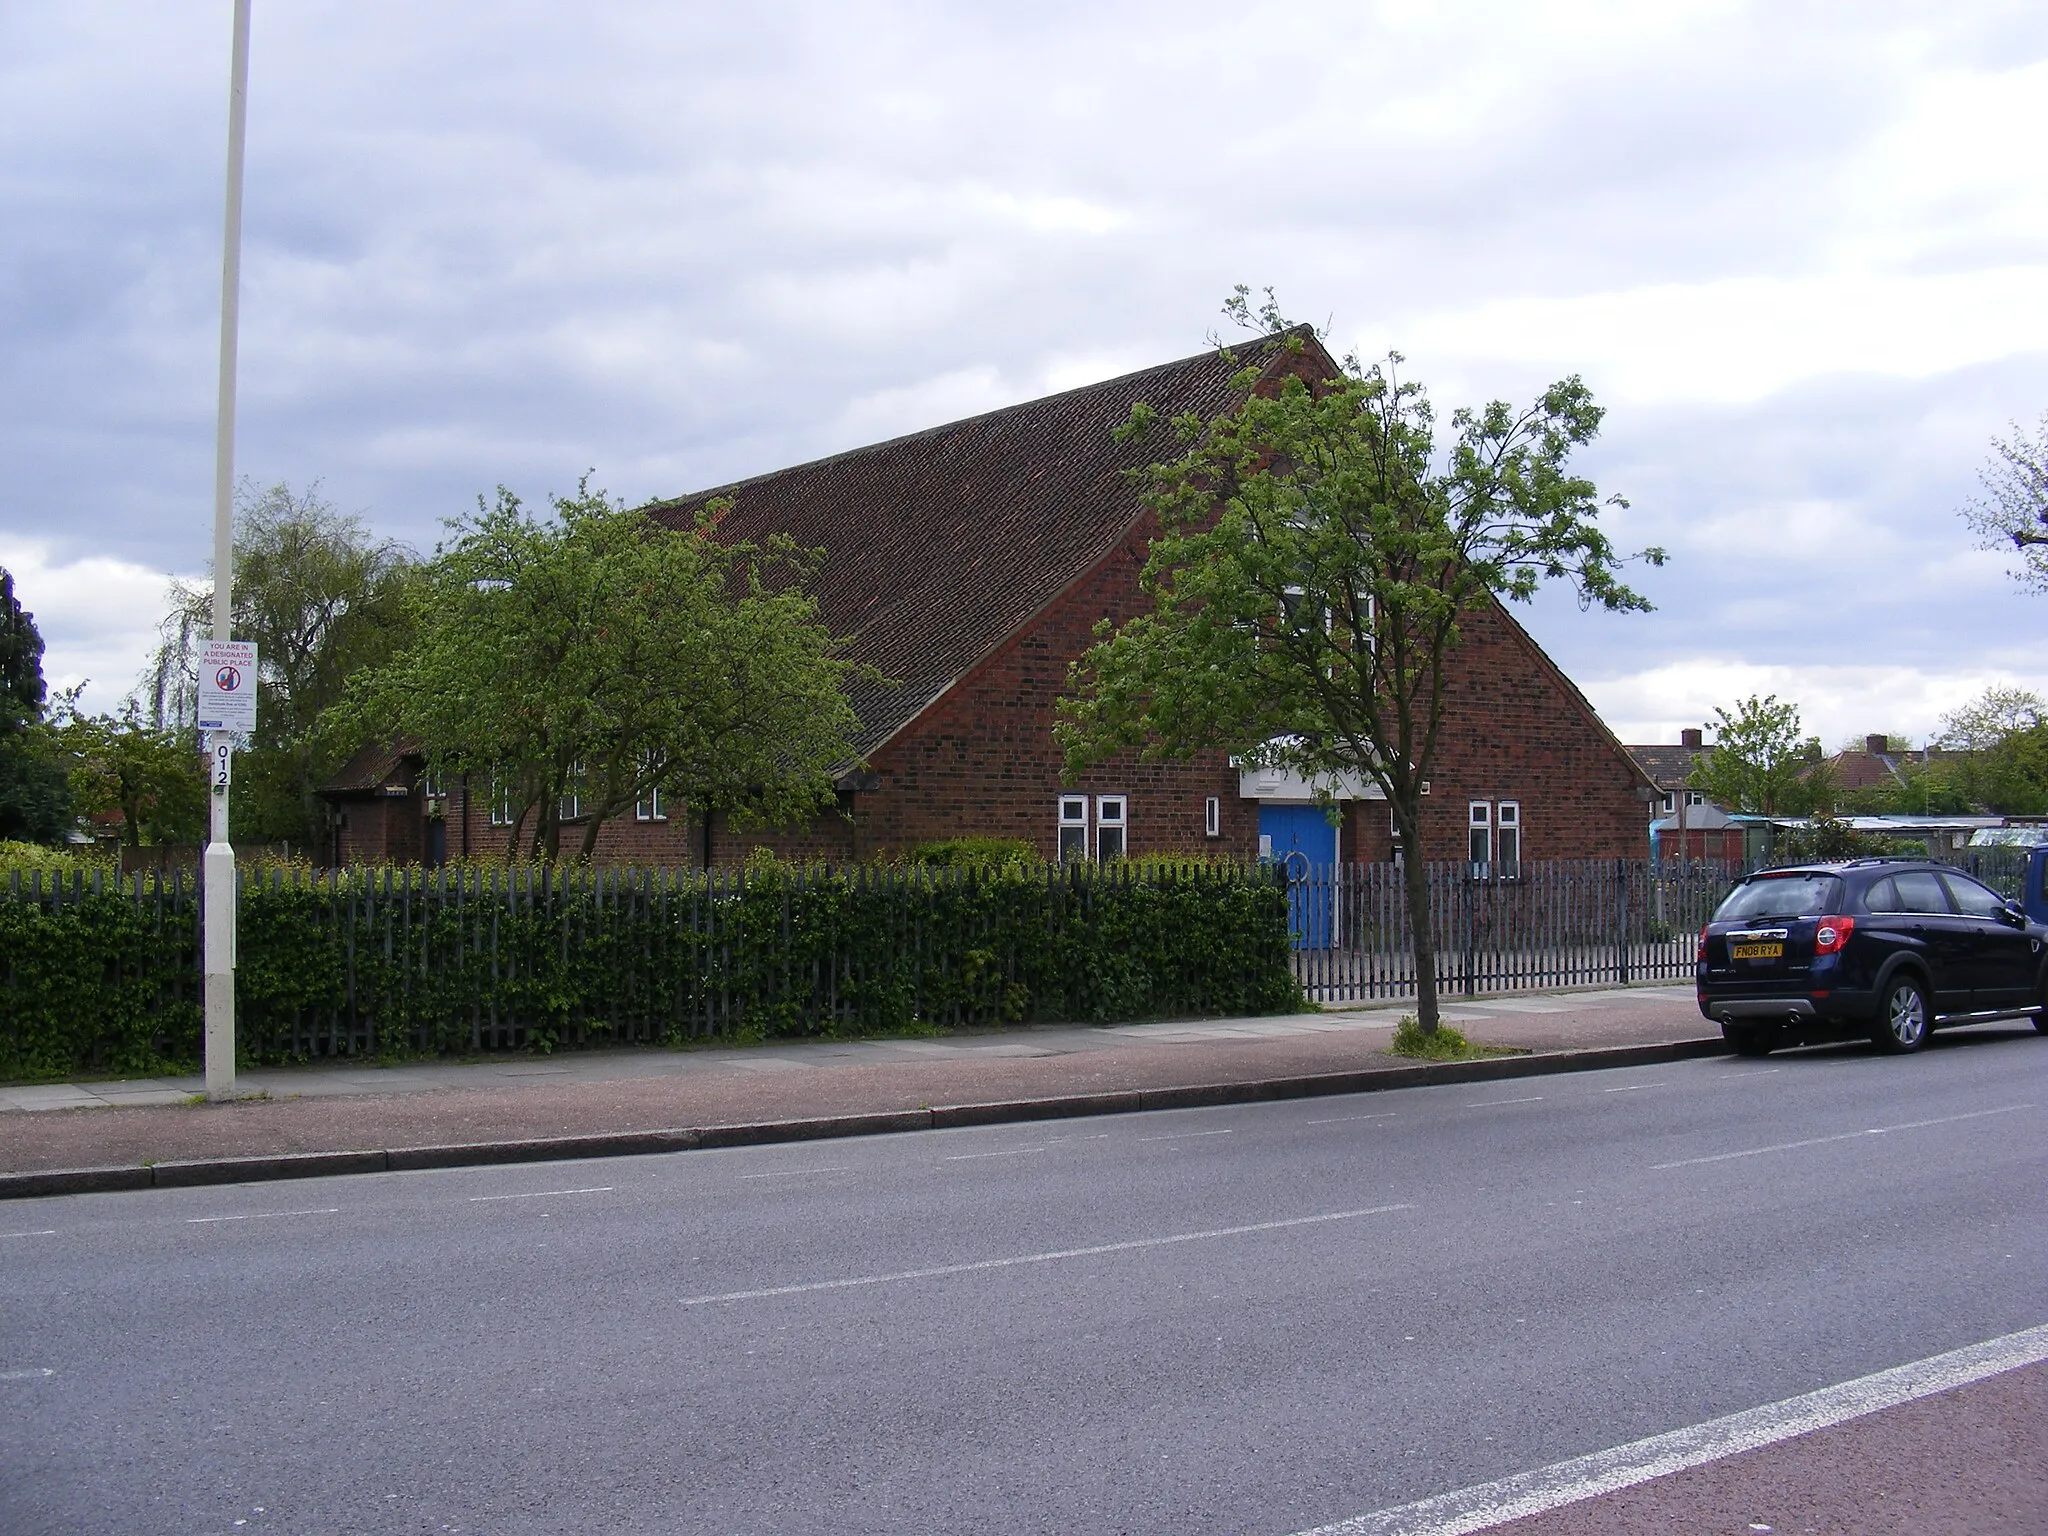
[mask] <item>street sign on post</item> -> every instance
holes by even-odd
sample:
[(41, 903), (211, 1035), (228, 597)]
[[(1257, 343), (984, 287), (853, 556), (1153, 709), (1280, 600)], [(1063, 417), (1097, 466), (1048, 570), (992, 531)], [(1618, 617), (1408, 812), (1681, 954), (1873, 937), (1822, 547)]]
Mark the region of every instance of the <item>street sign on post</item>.
[(256, 694), (257, 648), (254, 642), (221, 640), (205, 642), (200, 648), (197, 723), (202, 732), (227, 732), (246, 736), (254, 733), (256, 721)]

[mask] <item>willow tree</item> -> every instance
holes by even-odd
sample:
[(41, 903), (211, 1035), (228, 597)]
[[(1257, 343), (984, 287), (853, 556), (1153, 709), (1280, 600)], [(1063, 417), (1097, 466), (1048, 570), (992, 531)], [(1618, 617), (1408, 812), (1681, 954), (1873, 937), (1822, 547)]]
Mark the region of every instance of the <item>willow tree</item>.
[[(505, 854), (590, 856), (604, 823), (657, 792), (702, 814), (722, 810), (744, 824), (787, 824), (835, 804), (834, 771), (854, 764), (857, 721), (843, 687), (854, 668), (818, 617), (809, 586), (821, 555), (779, 538), (759, 545), (716, 538), (716, 503), (691, 527), (675, 530), (584, 485), (537, 518), (508, 490), (460, 521), (406, 593), (412, 638), (390, 661), (360, 676), (335, 724), (352, 737), (410, 738), (436, 774), (467, 776), (473, 791), (487, 788), (507, 830)], [(563, 848), (565, 825), (575, 829), (576, 846)]]
[[(1142, 500), (1160, 521), (1140, 582), (1152, 609), (1100, 637), (1073, 667), (1058, 729), (1070, 773), (1120, 749), (1167, 757), (1220, 746), (1257, 765), (1289, 766), (1311, 776), (1364, 773), (1384, 794), (1401, 842), (1423, 1030), (1437, 1028), (1438, 1006), (1422, 827), (1423, 795), (1443, 730), (1449, 669), (1465, 621), (1501, 599), (1528, 601), (1547, 578), (1571, 582), (1584, 606), (1646, 612), (1652, 605), (1618, 578), (1622, 559), (1598, 524), (1602, 504), (1593, 482), (1567, 469), (1572, 453), (1594, 439), (1603, 414), (1577, 376), (1552, 385), (1523, 410), (1500, 402), (1454, 413), (1444, 434), (1421, 385), (1400, 376), (1398, 353), (1369, 367), (1331, 360), (1306, 328), (1286, 326), (1269, 296), (1257, 320), (1268, 330), (1235, 380), (1242, 402), (1224, 415), (1163, 420), (1139, 404), (1119, 432), (1129, 441), (1171, 440), (1177, 450), (1139, 472)], [(1225, 311), (1244, 324), (1254, 322), (1242, 287)], [(1651, 548), (1638, 557), (1661, 565), (1664, 552)]]

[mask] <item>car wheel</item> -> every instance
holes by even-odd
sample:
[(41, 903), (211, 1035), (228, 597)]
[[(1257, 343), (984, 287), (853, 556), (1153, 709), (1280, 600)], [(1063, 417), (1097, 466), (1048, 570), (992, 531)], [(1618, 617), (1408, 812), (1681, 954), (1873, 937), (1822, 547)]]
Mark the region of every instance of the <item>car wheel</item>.
[(1761, 1030), (1724, 1023), (1722, 1027), (1724, 1039), (1735, 1055), (1742, 1057), (1765, 1057), (1773, 1050), (1773, 1043), (1768, 1033)]
[(1913, 976), (1900, 976), (1891, 982), (1883, 995), (1873, 1039), (1880, 1050), (1902, 1053), (1918, 1050), (1926, 1041), (1932, 1022), (1931, 1009), (1926, 987)]

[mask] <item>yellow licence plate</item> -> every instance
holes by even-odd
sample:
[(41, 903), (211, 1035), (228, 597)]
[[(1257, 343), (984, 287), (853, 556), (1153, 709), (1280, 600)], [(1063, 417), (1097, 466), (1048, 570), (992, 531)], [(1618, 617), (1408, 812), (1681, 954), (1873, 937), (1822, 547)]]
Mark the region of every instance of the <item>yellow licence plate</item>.
[(1732, 960), (1764, 960), (1781, 958), (1783, 953), (1783, 943), (1772, 942), (1768, 943), (1731, 944), (1730, 953)]

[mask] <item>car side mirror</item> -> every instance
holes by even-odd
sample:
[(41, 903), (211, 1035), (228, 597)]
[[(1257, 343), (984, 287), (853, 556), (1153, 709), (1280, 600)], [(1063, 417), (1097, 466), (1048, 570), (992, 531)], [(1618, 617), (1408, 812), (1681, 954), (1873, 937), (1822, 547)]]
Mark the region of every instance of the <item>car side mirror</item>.
[(2007, 901), (2001, 910), (1999, 919), (2011, 926), (2024, 929), (2028, 921), (2025, 911), (2015, 902)]

